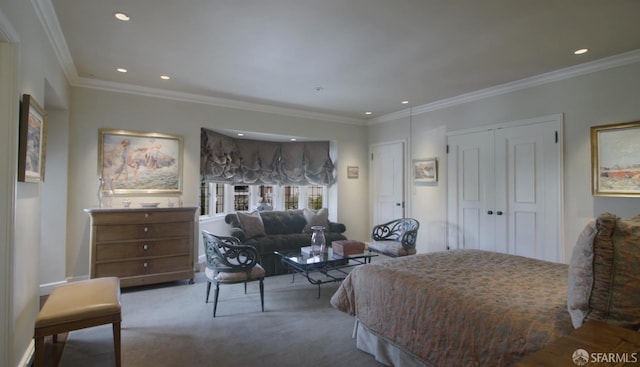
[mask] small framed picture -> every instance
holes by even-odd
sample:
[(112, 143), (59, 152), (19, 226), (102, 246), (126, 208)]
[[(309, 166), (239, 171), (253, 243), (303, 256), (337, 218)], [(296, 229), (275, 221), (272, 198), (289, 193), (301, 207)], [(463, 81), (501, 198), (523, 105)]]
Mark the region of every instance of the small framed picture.
[(438, 174), (437, 169), (437, 160), (434, 156), (434, 158), (418, 159), (413, 160), (414, 183), (430, 183), (437, 182), (437, 178)]
[(607, 196), (636, 197), (640, 196), (640, 143), (640, 121), (634, 122), (591, 127), (592, 184), (592, 192), (594, 196)]
[(47, 116), (46, 112), (35, 100), (32, 96), (24, 93), (20, 109), (19, 125), (18, 174), (18, 180), (21, 182), (44, 182), (45, 170), (46, 134), (47, 130)]
[(350, 179), (355, 179), (359, 178), (359, 166), (348, 166), (347, 169), (347, 177)]

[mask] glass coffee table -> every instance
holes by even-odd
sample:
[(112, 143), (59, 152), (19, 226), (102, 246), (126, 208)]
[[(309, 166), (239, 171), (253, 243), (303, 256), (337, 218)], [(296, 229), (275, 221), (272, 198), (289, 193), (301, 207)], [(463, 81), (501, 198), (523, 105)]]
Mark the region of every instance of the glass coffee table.
[(369, 263), (373, 257), (378, 256), (376, 253), (366, 250), (362, 253), (343, 256), (333, 253), (333, 249), (330, 247), (326, 253), (318, 254), (313, 253), (307, 248), (303, 248), (299, 250), (287, 251), (276, 251), (275, 254), (279, 256), (283, 264), (293, 276), (292, 281), (294, 283), (296, 274), (300, 274), (306, 278), (310, 283), (318, 286), (318, 298), (320, 298), (321, 285), (326, 283), (343, 281), (353, 266)]

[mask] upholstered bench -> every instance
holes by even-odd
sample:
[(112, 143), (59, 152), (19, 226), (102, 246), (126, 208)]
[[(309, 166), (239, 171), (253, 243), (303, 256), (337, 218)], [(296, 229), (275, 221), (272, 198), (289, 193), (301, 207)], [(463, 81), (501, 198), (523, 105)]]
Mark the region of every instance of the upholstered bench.
[(57, 334), (111, 323), (113, 327), (113, 332), (116, 366), (121, 367), (120, 347), (121, 321), (120, 288), (119, 279), (114, 277), (106, 277), (74, 282), (57, 287), (52, 291), (36, 318), (34, 334), (35, 348), (34, 367), (42, 367), (44, 354), (44, 337), (53, 335), (53, 342), (57, 343)]

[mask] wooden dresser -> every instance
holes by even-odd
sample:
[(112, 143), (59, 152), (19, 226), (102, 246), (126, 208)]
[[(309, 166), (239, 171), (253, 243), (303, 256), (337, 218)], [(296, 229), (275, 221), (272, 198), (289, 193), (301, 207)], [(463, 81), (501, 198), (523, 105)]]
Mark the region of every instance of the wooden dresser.
[(194, 254), (197, 207), (182, 207), (178, 208), (130, 208), (108, 209), (85, 209), (91, 218), (90, 278), (114, 276), (119, 277), (121, 287), (135, 286), (187, 279), (193, 284), (194, 276)]

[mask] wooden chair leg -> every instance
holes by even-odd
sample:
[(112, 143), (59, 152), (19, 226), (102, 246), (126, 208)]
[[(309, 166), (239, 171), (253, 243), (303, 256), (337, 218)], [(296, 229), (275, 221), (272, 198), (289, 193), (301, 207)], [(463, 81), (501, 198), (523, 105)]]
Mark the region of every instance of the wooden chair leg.
[(113, 333), (114, 347), (116, 367), (121, 367), (121, 322), (114, 322), (112, 325)]
[(36, 337), (35, 340), (35, 344), (34, 361), (33, 366), (36, 367), (42, 367), (43, 365), (44, 351), (44, 337)]
[(218, 299), (219, 293), (219, 285), (220, 284), (216, 283), (216, 288), (214, 292), (214, 303), (213, 312), (213, 316), (215, 319), (217, 308)]
[(264, 284), (262, 279), (261, 278), (259, 286), (260, 290), (261, 306), (262, 312), (264, 312)]

